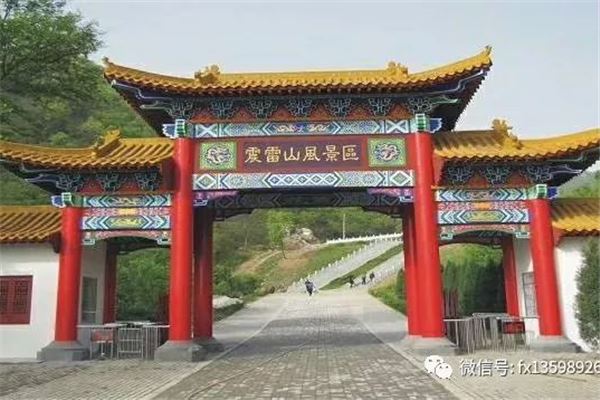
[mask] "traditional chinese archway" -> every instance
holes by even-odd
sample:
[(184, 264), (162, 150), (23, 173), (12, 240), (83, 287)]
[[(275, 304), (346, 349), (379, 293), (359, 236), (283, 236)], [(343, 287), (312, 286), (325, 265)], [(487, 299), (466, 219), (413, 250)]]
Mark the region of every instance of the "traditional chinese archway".
[(214, 66), (196, 74), (194, 78), (177, 78), (149, 73), (106, 62), (105, 78), (160, 135), (153, 139), (122, 139), (118, 132), (111, 132), (92, 148), (69, 151), (3, 142), (0, 155), (14, 173), (56, 194), (52, 202), (62, 209), (59, 291), (55, 341), (41, 352), (47, 360), (77, 353), (76, 328), (82, 243), (88, 246), (98, 239), (135, 235), (171, 245), (169, 316), (169, 340), (156, 354), (162, 360), (197, 360), (203, 355), (198, 343), (210, 349), (220, 348), (212, 336), (212, 222), (259, 208), (357, 206), (403, 218), (409, 333), (418, 339), (418, 347), (439, 351), (444, 342), (442, 283), (438, 246), (440, 241), (479, 240), (505, 244), (508, 312), (518, 315), (510, 256), (513, 238), (530, 238), (536, 280), (541, 336), (561, 345), (565, 343), (561, 330), (553, 250), (560, 232), (553, 231), (550, 202), (558, 186), (597, 160), (600, 141), (597, 129), (549, 139), (520, 141), (503, 121), (494, 121), (491, 130), (453, 132), (457, 120), (491, 67), (489, 48), (476, 56), (432, 70), (414, 73), (393, 62), (384, 70), (287, 73), (223, 74)]

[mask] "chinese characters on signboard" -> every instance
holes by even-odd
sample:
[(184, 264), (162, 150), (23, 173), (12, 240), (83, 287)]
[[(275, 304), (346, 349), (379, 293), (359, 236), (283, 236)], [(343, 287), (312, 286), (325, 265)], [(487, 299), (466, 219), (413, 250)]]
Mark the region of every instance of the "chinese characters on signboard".
[(292, 168), (310, 168), (321, 167), (333, 169), (337, 168), (350, 169), (354, 168), (359, 169), (364, 159), (364, 150), (359, 140), (353, 143), (346, 142), (338, 144), (325, 141), (306, 143), (298, 143), (286, 141), (272, 141), (268, 142), (246, 142), (242, 144), (242, 170), (254, 171), (282, 167), (287, 169)]
[(375, 167), (403, 167), (406, 163), (405, 143), (403, 138), (307, 138), (282, 139), (271, 138), (267, 139), (254, 139), (234, 141), (213, 141), (200, 143), (200, 170), (252, 172), (267, 172), (286, 171), (299, 172), (306, 171), (365, 170)]

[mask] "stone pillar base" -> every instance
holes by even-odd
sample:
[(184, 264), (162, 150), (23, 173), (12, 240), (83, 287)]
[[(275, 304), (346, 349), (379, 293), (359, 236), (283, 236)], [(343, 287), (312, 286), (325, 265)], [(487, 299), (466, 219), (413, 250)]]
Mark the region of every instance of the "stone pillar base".
[(538, 352), (561, 353), (574, 353), (582, 351), (580, 347), (563, 336), (539, 336), (534, 339), (530, 345), (530, 350)]
[(89, 357), (89, 350), (77, 341), (61, 342), (54, 341), (40, 350), (37, 355), (37, 359), (44, 361), (65, 361), (69, 362), (87, 360)]
[(405, 345), (408, 350), (422, 356), (436, 355), (443, 356), (448, 356), (455, 355), (457, 351), (457, 347), (445, 337), (435, 338), (431, 338), (416, 336), (409, 336), (403, 340), (403, 345)]
[(196, 362), (205, 360), (207, 351), (200, 346), (191, 341), (173, 341), (169, 340), (163, 344), (163, 345), (156, 349), (154, 359), (158, 361), (174, 362), (179, 361)]
[(193, 342), (201, 346), (208, 352), (220, 352), (224, 351), (224, 347), (222, 343), (221, 343), (213, 337), (209, 337), (207, 338), (195, 338), (194, 337)]

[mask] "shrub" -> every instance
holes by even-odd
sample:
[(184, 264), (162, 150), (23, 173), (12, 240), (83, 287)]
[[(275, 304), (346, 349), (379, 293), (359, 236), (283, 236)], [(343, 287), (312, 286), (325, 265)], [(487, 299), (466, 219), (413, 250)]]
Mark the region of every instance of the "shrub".
[(577, 284), (578, 292), (576, 298), (576, 319), (577, 317), (581, 337), (594, 348), (600, 348), (600, 279), (599, 244), (597, 239), (592, 239), (584, 249), (584, 260), (583, 265), (577, 276)]
[(218, 295), (225, 295), (231, 297), (236, 297), (241, 298), (250, 295), (255, 294), (260, 285), (260, 278), (254, 274), (242, 273), (235, 275), (232, 272), (231, 268), (223, 267), (216, 270), (214, 293)]
[(501, 312), (505, 310), (502, 264), (502, 254), (500, 250), (485, 246), (477, 245), (457, 245), (454, 250), (445, 257), (443, 272), (444, 290), (457, 290), (459, 294), (459, 312), (463, 315), (470, 315), (475, 312)]

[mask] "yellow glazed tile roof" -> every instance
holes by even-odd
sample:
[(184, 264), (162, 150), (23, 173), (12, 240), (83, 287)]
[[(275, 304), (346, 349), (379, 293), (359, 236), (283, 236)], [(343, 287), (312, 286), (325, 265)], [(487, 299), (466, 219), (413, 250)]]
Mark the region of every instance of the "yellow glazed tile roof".
[(52, 206), (0, 206), (0, 243), (39, 242), (43, 242), (49, 240), (51, 236), (56, 235), (60, 233), (61, 217), (60, 210)]
[(30, 165), (79, 169), (84, 168), (131, 168), (156, 166), (166, 159), (170, 158), (172, 154), (172, 141), (162, 138), (136, 139), (121, 139), (118, 131), (110, 131), (96, 144), (86, 148), (55, 148), (15, 143), (0, 141), (0, 158), (10, 161), (14, 161)]
[(596, 128), (576, 133), (541, 139), (521, 140), (511, 134), (505, 122), (495, 120), (493, 130), (477, 131), (446, 132), (435, 135), (435, 153), (445, 159), (456, 161), (483, 161), (521, 159), (535, 159), (556, 157), (589, 149), (600, 147), (600, 129)]
[(562, 230), (565, 235), (570, 236), (579, 236), (600, 235), (600, 199), (596, 198), (576, 199), (565, 198), (553, 201), (552, 208), (553, 227)]
[[(159, 165), (173, 155), (173, 141), (165, 137), (142, 139), (121, 139), (117, 131), (107, 132), (102, 142), (91, 147), (70, 149), (45, 147), (0, 141), (0, 159), (36, 166), (82, 169), (139, 168)], [(542, 159), (561, 157), (570, 154), (577, 155), (581, 151), (600, 147), (600, 129), (592, 129), (582, 132), (543, 139), (527, 140), (520, 140), (502, 128), (505, 124), (495, 120), (495, 129), (483, 131), (460, 131), (434, 134), (435, 154), (450, 161), (502, 161), (522, 159)]]
[(106, 59), (104, 73), (106, 79), (110, 81), (115, 80), (136, 86), (181, 93), (198, 94), (250, 90), (265, 91), (283, 89), (374, 88), (414, 88), (444, 82), (454, 77), (488, 68), (492, 65), (490, 47), (486, 47), (483, 51), (472, 57), (440, 67), (416, 73), (409, 73), (406, 67), (391, 61), (386, 69), (372, 70), (322, 71), (245, 73), (221, 73), (218, 66), (214, 65), (196, 73), (193, 78), (176, 77), (152, 73), (115, 64)]

